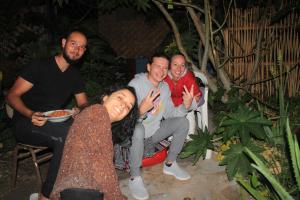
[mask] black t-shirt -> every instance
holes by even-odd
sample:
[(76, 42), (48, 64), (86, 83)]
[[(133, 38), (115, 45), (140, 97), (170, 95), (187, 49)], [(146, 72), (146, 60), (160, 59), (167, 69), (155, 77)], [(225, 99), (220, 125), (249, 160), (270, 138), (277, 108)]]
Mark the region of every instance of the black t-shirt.
[(62, 72), (59, 68), (54, 58), (51, 58), (46, 60), (39, 60), (32, 63), (26, 68), (21, 72), (19, 76), (33, 84), (33, 87), (21, 97), (25, 105), (34, 111), (38, 111), (42, 112), (52, 110), (64, 108), (72, 96), (76, 94), (84, 92), (84, 83), (81, 77), (78, 69), (72, 66), (68, 67), (66, 71)]

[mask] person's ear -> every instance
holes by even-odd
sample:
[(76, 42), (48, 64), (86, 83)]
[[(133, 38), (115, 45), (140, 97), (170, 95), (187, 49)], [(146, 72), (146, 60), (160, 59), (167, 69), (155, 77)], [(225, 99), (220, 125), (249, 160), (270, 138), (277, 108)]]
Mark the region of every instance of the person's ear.
[(148, 63), (147, 66), (147, 71), (150, 72), (151, 65)]
[(104, 102), (108, 99), (108, 95), (105, 95), (102, 100)]
[(62, 48), (64, 48), (66, 44), (66, 39), (64, 37), (62, 40)]

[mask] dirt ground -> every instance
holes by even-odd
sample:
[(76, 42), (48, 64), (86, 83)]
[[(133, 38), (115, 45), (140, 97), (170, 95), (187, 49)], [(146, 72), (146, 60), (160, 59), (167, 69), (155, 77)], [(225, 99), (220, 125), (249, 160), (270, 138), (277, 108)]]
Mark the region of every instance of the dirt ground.
[[(240, 189), (236, 183), (228, 181), (224, 168), (220, 167), (214, 159), (200, 161), (194, 166), (192, 165), (192, 161), (188, 159), (180, 160), (177, 162), (188, 171), (193, 177), (187, 181), (177, 181), (174, 177), (162, 174), (162, 164), (157, 165), (143, 169), (143, 175), (145, 184), (150, 194), (150, 200), (236, 200), (241, 199)], [(19, 162), (17, 182), (16, 188), (11, 188), (11, 152), (1, 155), (0, 170), (0, 200), (28, 200), (31, 193), (37, 192), (38, 188), (37, 181), (33, 165), (31, 159), (23, 160)], [(127, 196), (129, 200), (135, 200), (131, 196), (128, 187), (128, 180), (129, 176), (127, 172), (121, 171), (117, 171), (119, 176), (121, 191)], [(40, 167), (43, 178), (47, 171), (48, 163), (44, 163)]]

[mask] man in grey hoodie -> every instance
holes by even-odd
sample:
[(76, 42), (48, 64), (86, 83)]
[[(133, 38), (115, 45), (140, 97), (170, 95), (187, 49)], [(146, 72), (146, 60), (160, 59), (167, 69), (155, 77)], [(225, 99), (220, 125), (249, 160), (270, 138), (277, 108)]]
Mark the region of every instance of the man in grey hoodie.
[(144, 145), (145, 139), (153, 143), (157, 143), (170, 136), (173, 136), (168, 153), (168, 155), (163, 168), (163, 173), (174, 176), (177, 180), (187, 180), (191, 177), (187, 172), (180, 168), (176, 162), (177, 156), (181, 151), (189, 128), (189, 124), (185, 116), (190, 109), (197, 107), (193, 92), (193, 85), (189, 92), (186, 87), (184, 87), (183, 98), (183, 104), (175, 108), (171, 99), (171, 93), (167, 84), (163, 80), (167, 75), (169, 63), (168, 57), (162, 54), (155, 54), (149, 61), (147, 68), (148, 73), (144, 73), (136, 74), (134, 78), (130, 81), (129, 86), (135, 87), (139, 106), (140, 118), (137, 123), (135, 129), (132, 139), (132, 145), (130, 149), (130, 169), (131, 177), (129, 181), (129, 188), (133, 197), (139, 200), (149, 199), (149, 194), (144, 185), (140, 169), (142, 162), (144, 150)]

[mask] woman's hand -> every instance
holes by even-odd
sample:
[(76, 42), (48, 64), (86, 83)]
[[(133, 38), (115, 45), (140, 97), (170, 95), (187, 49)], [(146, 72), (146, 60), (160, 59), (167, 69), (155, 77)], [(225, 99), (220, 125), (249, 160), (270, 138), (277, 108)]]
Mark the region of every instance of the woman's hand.
[(191, 88), (190, 92), (184, 84), (184, 91), (182, 92), (183, 96), (183, 102), (185, 106), (185, 107), (188, 111), (192, 103), (194, 96), (194, 85), (191, 86)]
[(79, 114), (81, 110), (79, 110), (81, 109), (77, 107), (73, 107), (72, 110), (72, 115), (73, 119), (77, 114)]
[(31, 120), (34, 125), (38, 126), (42, 126), (47, 122), (47, 118), (42, 114), (44, 113), (38, 112), (34, 112), (31, 117)]

